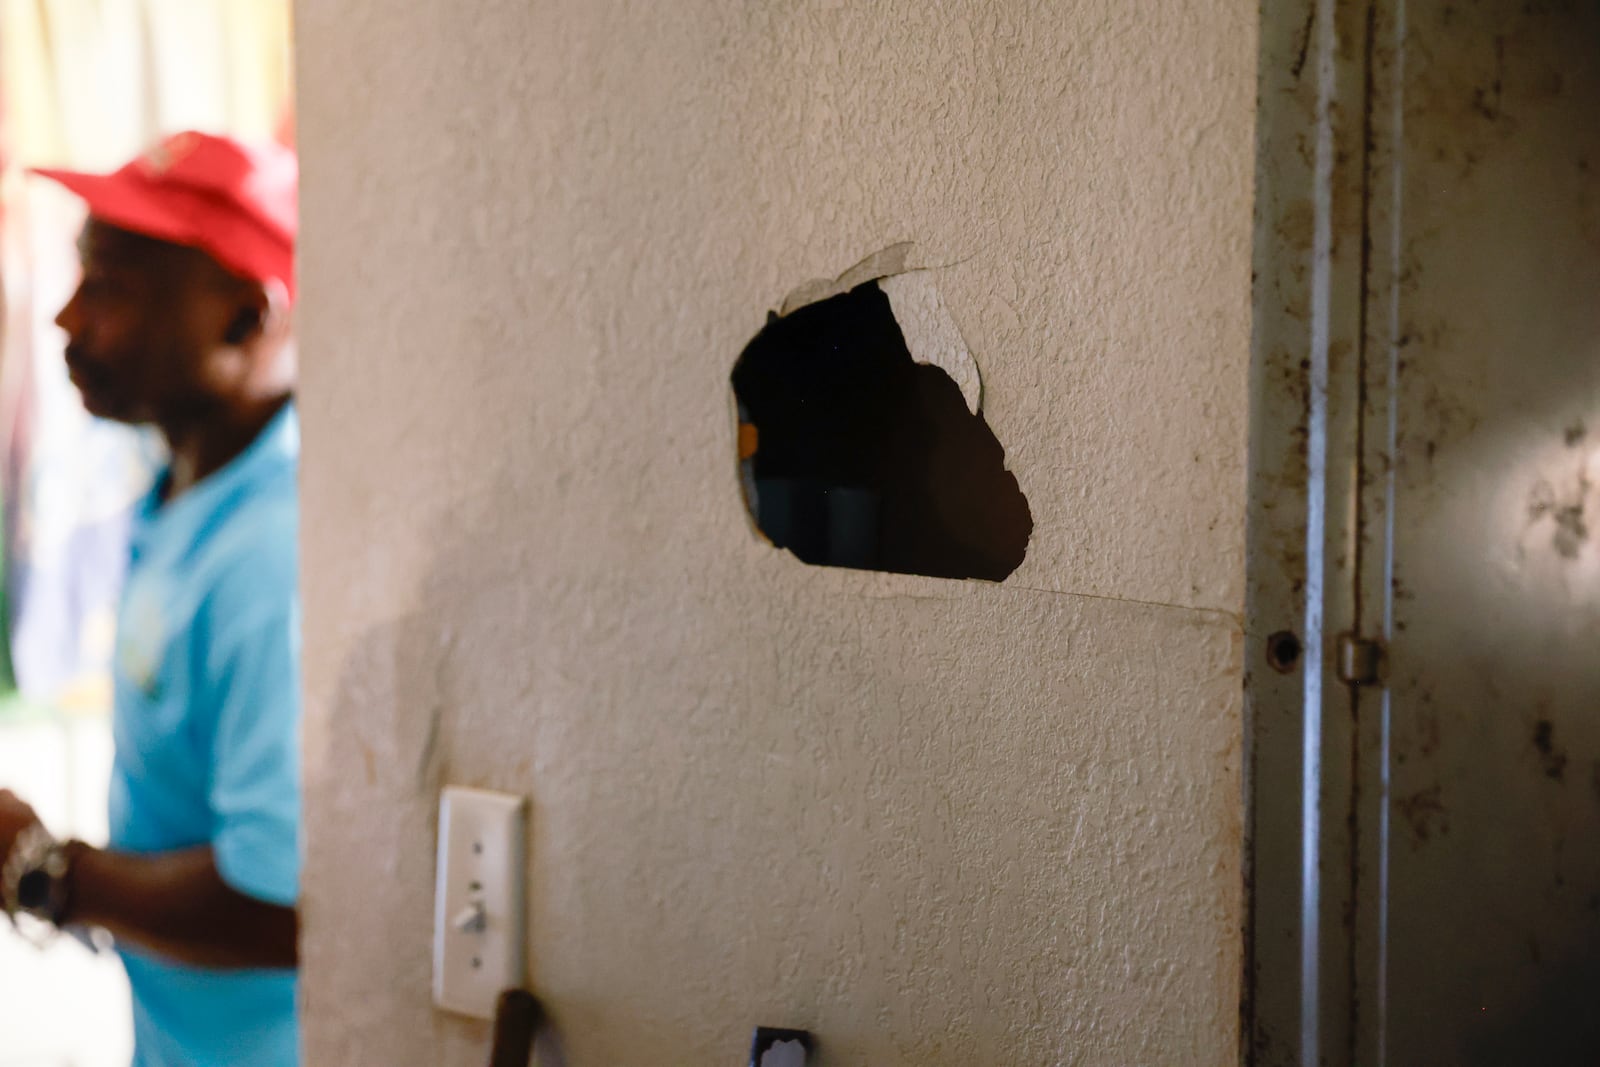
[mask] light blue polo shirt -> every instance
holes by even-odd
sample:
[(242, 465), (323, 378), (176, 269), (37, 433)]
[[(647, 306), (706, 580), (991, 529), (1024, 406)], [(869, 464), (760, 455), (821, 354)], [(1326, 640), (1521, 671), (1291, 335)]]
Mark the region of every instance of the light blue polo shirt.
[[(119, 612), (115, 667), (115, 753), (110, 796), (111, 848), (147, 854), (210, 844), (223, 880), (243, 894), (287, 907), (297, 899), (300, 849), (300, 657), (297, 532), (298, 422), (288, 406), (235, 461), (166, 504), (154, 491), (135, 517), (130, 565)], [(133, 992), (136, 1067), (293, 1067), (298, 1063), (295, 973), (288, 971), (223, 971), (177, 965), (123, 945), (122, 954)]]

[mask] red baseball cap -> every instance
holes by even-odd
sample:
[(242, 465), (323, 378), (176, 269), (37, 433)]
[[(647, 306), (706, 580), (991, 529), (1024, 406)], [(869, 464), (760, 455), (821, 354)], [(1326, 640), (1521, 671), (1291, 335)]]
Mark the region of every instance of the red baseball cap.
[(85, 199), (91, 216), (111, 225), (163, 241), (198, 248), (237, 276), (259, 281), (280, 281), (292, 299), (294, 291), (294, 248), (297, 231), (297, 160), (292, 150), (273, 143), (247, 143), (235, 139), (190, 131), (173, 135), (112, 174), (93, 174), (37, 167), (31, 172), (53, 180)]

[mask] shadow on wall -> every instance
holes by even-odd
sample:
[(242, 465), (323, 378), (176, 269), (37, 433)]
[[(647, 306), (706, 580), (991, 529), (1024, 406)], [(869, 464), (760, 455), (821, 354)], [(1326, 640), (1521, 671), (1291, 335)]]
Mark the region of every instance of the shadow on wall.
[[(519, 561), (505, 541), (486, 535), (440, 557), (424, 581), (418, 610), (365, 631), (342, 665), (329, 714), (318, 781), (307, 784), (323, 804), (306, 826), (307, 869), (321, 873), (320, 886), (308, 895), (302, 949), (302, 972), (316, 977), (305, 983), (307, 1040), (335, 1062), (485, 1062), (497, 1031), (489, 1022), (444, 1013), (432, 1008), (432, 916), (439, 795), (446, 783), (513, 789), (529, 774), (529, 758), (520, 758), (491, 781), (453, 769), (449, 732), (493, 728), (515, 736), (526, 733), (520, 716), (499, 714), (499, 698), (484, 695), (483, 662), (497, 665), (492, 678), (527, 693), (537, 657), (526, 650), (547, 645), (515, 624), (530, 617), (530, 593), (512, 578)], [(535, 1030), (535, 1063), (560, 1067), (567, 1062), (562, 1032), (554, 1020), (544, 1016)], [(421, 1027), (395, 1027), (396, 1011), (430, 1015), (433, 1021)], [(472, 618), (459, 632), (450, 621), (462, 602), (473, 606)], [(375, 964), (389, 973), (376, 996), (371, 973)]]
[(1033, 525), (1029, 506), (1013, 474), (1006, 469), (1004, 450), (976, 406), (944, 368), (914, 359), (886, 290), (875, 279), (782, 316), (775, 313), (742, 353), (731, 375), (740, 417), (740, 452), (747, 506), (762, 533), (806, 563), (944, 577), (1003, 580), (1022, 563)]

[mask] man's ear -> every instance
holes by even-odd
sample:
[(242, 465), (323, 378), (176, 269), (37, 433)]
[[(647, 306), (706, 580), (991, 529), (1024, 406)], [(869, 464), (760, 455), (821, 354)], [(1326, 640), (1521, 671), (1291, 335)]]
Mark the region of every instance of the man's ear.
[(282, 325), (288, 310), (287, 289), (280, 280), (272, 279), (264, 282), (246, 282), (241, 288), (241, 305), (225, 331), (224, 340), (229, 346), (239, 347), (275, 331)]
[(224, 336), (225, 343), (234, 347), (241, 347), (261, 332), (263, 322), (261, 314), (256, 308), (247, 307), (239, 310), (226, 329)]

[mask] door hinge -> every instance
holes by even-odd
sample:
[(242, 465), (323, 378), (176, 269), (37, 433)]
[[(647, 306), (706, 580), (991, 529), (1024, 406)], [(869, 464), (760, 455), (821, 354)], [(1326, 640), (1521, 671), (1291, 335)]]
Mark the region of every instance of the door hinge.
[(1386, 649), (1382, 640), (1362, 638), (1346, 632), (1338, 637), (1338, 673), (1340, 680), (1350, 685), (1371, 686), (1383, 684), (1386, 661)]

